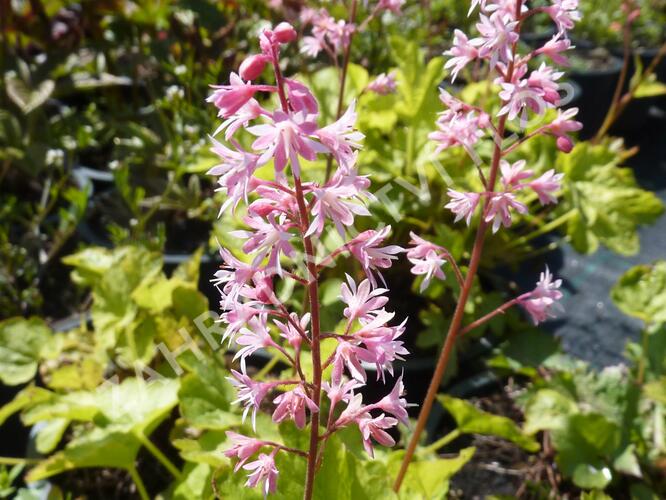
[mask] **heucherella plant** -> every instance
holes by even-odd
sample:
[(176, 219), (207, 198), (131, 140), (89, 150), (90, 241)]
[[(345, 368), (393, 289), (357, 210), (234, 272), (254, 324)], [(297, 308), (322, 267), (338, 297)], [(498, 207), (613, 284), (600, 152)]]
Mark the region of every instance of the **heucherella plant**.
[[(303, 497), (312, 498), (315, 477), (327, 439), (338, 430), (353, 425), (359, 427), (365, 449), (372, 456), (374, 442), (391, 447), (395, 442), (387, 430), (408, 421), (401, 376), (390, 393), (380, 401), (367, 405), (358, 391), (367, 381), (366, 366), (375, 365), (378, 379), (385, 380), (385, 373), (393, 374), (393, 362), (408, 353), (400, 339), (405, 324), (391, 325), (395, 315), (384, 308), (388, 302), (380, 271), (391, 266), (403, 248), (383, 244), (390, 234), (390, 226), (351, 236), (355, 217), (371, 215), (365, 203), (373, 197), (368, 191), (370, 180), (356, 171), (357, 152), (364, 135), (354, 129), (356, 118), (354, 102), (336, 122), (320, 128), (318, 121), (318, 103), (308, 88), (297, 80), (284, 77), (280, 67), (280, 48), (298, 38), (294, 28), (285, 22), (272, 29), (264, 29), (259, 38), (261, 53), (248, 57), (226, 85), (216, 86), (208, 100), (216, 106), (223, 121), (215, 135), (223, 132), (227, 146), (212, 137), (212, 150), (222, 161), (208, 173), (219, 177), (220, 188), (227, 196), (221, 210), (236, 209), (242, 200), (248, 205), (244, 221), (249, 229), (232, 234), (244, 240), (243, 251), (253, 258), (248, 264), (225, 249), (220, 250), (224, 263), (214, 278), (221, 293), (222, 320), (226, 325), (224, 339), (237, 344), (236, 360), (240, 360), (240, 371), (232, 371), (231, 381), (238, 391), (238, 403), (244, 406), (244, 417), (251, 413), (254, 430), (258, 408), (272, 406), (272, 421), (278, 424), (290, 420), (299, 428), (310, 427), (309, 449), (298, 449), (229, 431), (228, 437), (232, 444), (225, 455), (238, 460), (235, 469), (248, 471), (247, 487), (260, 486), (265, 494), (276, 491), (279, 473), (274, 459), (278, 453), (294, 453), (308, 461)], [(340, 332), (321, 332), (318, 279), (322, 267), (334, 265), (335, 259), (344, 252), (356, 258), (367, 276), (358, 284), (350, 275), (340, 289), (340, 298), (346, 306)], [(280, 354), (293, 370), (292, 378), (266, 381), (253, 380), (247, 373), (246, 359), (261, 348)], [(337, 166), (331, 178), (323, 183), (303, 179), (302, 159), (312, 161), (321, 155), (331, 155)], [(306, 288), (307, 312), (292, 311), (279, 298), (275, 288), (288, 279)], [(347, 242), (326, 255), (318, 255), (319, 244), (328, 226)], [(255, 97), (260, 93), (277, 95), (278, 109), (265, 109)], [(333, 339), (337, 344), (331, 355), (322, 360), (321, 340)], [(274, 72), (274, 85), (254, 83), (268, 66)], [(249, 149), (243, 148), (235, 135), (243, 130), (255, 137)], [(255, 175), (257, 169), (272, 162), (273, 172), (269, 179)], [(311, 371), (305, 370), (303, 356), (311, 357)], [(322, 373), (330, 367), (330, 375), (326, 381)]]
[[(563, 176), (550, 169), (537, 178), (522, 159), (512, 161), (507, 157), (522, 144), (536, 136), (548, 134), (556, 137), (557, 147), (567, 154), (574, 145), (569, 133), (579, 130), (583, 126), (574, 120), (577, 110), (558, 111), (554, 120), (520, 136), (507, 137), (508, 123), (515, 124), (515, 129), (524, 130), (529, 118), (544, 117), (548, 109), (557, 109), (560, 103), (559, 80), (564, 73), (555, 70), (547, 61), (557, 64), (567, 63), (563, 53), (572, 46), (566, 34), (580, 17), (576, 0), (553, 0), (548, 6), (529, 8), (524, 0), (473, 0), (469, 13), (479, 8), (478, 37), (471, 38), (458, 29), (454, 32), (453, 46), (444, 54), (450, 56), (445, 65), (454, 80), (468, 64), (473, 63), (477, 69), (485, 64), (501, 104), (497, 113), (463, 102), (442, 89), (441, 100), (446, 107), (437, 120), (437, 129), (428, 136), (437, 144), (437, 151), (460, 146), (466, 151), (475, 164), (483, 189), (478, 192), (460, 192), (452, 187), (447, 191), (451, 201), (445, 206), (455, 215), (455, 222), (464, 219), (468, 226), (479, 213), (479, 222), (465, 275), (446, 249), (414, 234), (407, 255), (415, 275), (422, 275), (421, 291), (425, 290), (433, 278), (445, 279), (443, 268), (446, 263), (451, 266), (460, 285), (460, 292), (449, 330), (415, 428), (394, 485), (395, 491), (399, 490), (430, 412), (456, 340), (462, 335), (515, 305), (521, 305), (536, 325), (552, 316), (559, 306), (561, 280), (555, 280), (548, 269), (543, 272), (534, 290), (520, 295), (466, 326), (462, 325), (463, 315), (476, 275), (488, 231), (497, 232), (502, 226), (509, 227), (515, 214), (527, 214), (528, 206), (520, 199), (523, 193), (531, 191), (542, 205), (557, 203), (557, 196)], [(521, 26), (526, 19), (536, 14), (547, 14), (555, 24), (556, 34), (541, 47), (526, 53), (521, 53), (519, 43)], [(488, 169), (475, 148), (488, 139), (494, 142)]]

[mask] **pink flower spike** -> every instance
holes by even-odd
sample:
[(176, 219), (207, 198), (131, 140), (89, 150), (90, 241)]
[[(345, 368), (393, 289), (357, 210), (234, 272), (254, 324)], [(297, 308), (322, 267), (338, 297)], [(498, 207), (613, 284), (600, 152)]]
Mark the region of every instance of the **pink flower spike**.
[(527, 213), (528, 209), (524, 204), (516, 200), (514, 195), (510, 193), (494, 193), (490, 199), (487, 212), (485, 216), (485, 222), (493, 221), (492, 230), (493, 233), (497, 232), (500, 226), (510, 227), (512, 222), (510, 210), (511, 208), (522, 214)]
[(407, 410), (406, 412), (407, 400), (401, 397), (405, 391), (403, 381), (403, 375), (399, 376), (390, 394), (386, 396), (373, 406), (382, 410), (394, 416), (405, 425), (409, 425), (409, 420)]
[(284, 393), (275, 398), (273, 402), (277, 405), (272, 417), (273, 422), (279, 423), (288, 418), (293, 419), (297, 427), (301, 429), (306, 425), (306, 413), (305, 411), (306, 405), (311, 414), (318, 413), (319, 409), (315, 403), (308, 397), (300, 384), (294, 389)]
[(535, 325), (545, 321), (549, 318), (556, 317), (553, 310), (561, 311), (564, 309), (559, 302), (563, 295), (559, 290), (562, 280), (558, 279), (553, 281), (553, 277), (547, 266), (545, 272), (542, 272), (535, 288), (533, 291), (523, 296), (525, 298), (519, 298), (519, 302), (528, 313)]
[(547, 127), (548, 131), (557, 137), (557, 148), (564, 152), (569, 154), (573, 147), (573, 142), (567, 133), (579, 131), (583, 128), (583, 124), (573, 119), (578, 114), (578, 108), (570, 108), (563, 112), (558, 109), (558, 116)]
[(482, 38), (479, 50), (479, 57), (488, 58), (491, 70), (495, 67), (498, 62), (509, 63), (512, 56), (512, 47), (518, 40), (519, 36), (516, 30), (518, 25), (517, 21), (511, 19), (500, 12), (496, 11), (489, 16), (480, 15), (480, 22), (475, 25)]
[(528, 183), (528, 185), (538, 196), (540, 203), (544, 205), (551, 203), (557, 203), (557, 199), (553, 193), (561, 189), (561, 182), (564, 176), (564, 173), (555, 174), (555, 169), (550, 169), (538, 178)]
[(277, 477), (279, 473), (275, 465), (274, 457), (275, 451), (269, 455), (261, 453), (256, 461), (251, 462), (243, 466), (244, 470), (253, 471), (249, 475), (245, 485), (249, 487), (256, 487), (259, 483), (263, 481), (262, 490), (265, 498), (270, 493), (274, 493), (277, 488)]
[(505, 160), (500, 160), (500, 166), (502, 177), (502, 182), (506, 189), (512, 189), (518, 187), (521, 181), (530, 177), (535, 173), (531, 170), (523, 170), (526, 164), (526, 160), (519, 160), (512, 164)]
[(374, 452), (371, 438), (383, 446), (391, 447), (395, 445), (395, 440), (383, 429), (388, 429), (393, 427), (397, 424), (398, 420), (391, 417), (386, 417), (383, 413), (379, 416), (374, 418), (368, 416), (358, 419), (358, 425), (362, 435), (364, 448), (369, 455), (374, 458)]
[(376, 77), (373, 81), (368, 84), (366, 88), (368, 91), (373, 92), (379, 95), (387, 95), (396, 92), (396, 79), (395, 74), (396, 73), (392, 72), (388, 74), (382, 73)]
[(389, 290), (381, 288), (376, 288), (372, 289), (369, 280), (362, 281), (358, 287), (352, 278), (347, 274), (347, 283), (341, 284), (341, 294), (339, 298), (347, 305), (342, 314), (351, 322), (357, 319), (371, 319), (375, 317), (377, 313), (376, 311), (382, 308), (388, 302), (388, 298), (382, 295)]
[(238, 397), (232, 404), (241, 403), (244, 407), (242, 421), (244, 422), (250, 409), (252, 410), (252, 427), (256, 433), (256, 414), (261, 404), (263, 399), (276, 384), (256, 382), (245, 373), (241, 373), (232, 369), (231, 371), (232, 377), (225, 377), (236, 389)]
[(366, 230), (350, 241), (346, 246), (353, 256), (358, 260), (366, 274), (372, 285), (376, 288), (377, 284), (375, 273), (379, 275), (383, 283), (383, 278), (377, 270), (390, 268), (393, 261), (397, 259), (397, 254), (404, 252), (405, 250), (397, 245), (380, 246), (388, 236), (391, 230), (391, 226), (389, 225), (378, 231), (372, 230)]
[(468, 226), (470, 225), (471, 219), (480, 199), (480, 194), (471, 192), (462, 193), (448, 188), (447, 193), (452, 200), (444, 207), (451, 210), (456, 216), (453, 222), (457, 222), (464, 218)]
[(236, 458), (239, 460), (234, 469), (235, 472), (239, 470), (247, 460), (250, 457), (259, 451), (265, 444), (263, 441), (248, 437), (245, 436), (232, 431), (227, 431), (226, 434), (227, 438), (232, 442), (232, 447), (224, 451), (224, 455), (229, 458)]
[(548, 13), (555, 24), (557, 25), (558, 31), (564, 33), (574, 27), (575, 22), (580, 21), (581, 15), (578, 10), (578, 0), (552, 0), (552, 5), (543, 9), (547, 13)]
[(446, 262), (446, 260), (441, 258), (434, 250), (430, 250), (422, 259), (410, 258), (408, 259), (413, 265), (410, 272), (415, 275), (425, 275), (420, 287), (421, 294), (429, 285), (433, 277), (443, 280), (447, 277), (443, 272), (442, 267)]

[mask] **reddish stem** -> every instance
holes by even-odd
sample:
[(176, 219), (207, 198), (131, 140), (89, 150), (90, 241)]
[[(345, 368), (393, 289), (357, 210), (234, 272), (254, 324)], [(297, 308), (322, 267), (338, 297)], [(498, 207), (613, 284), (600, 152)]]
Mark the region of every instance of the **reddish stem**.
[[(483, 217), (477, 229), (468, 271), (460, 294), (443, 348), (439, 358), (424, 401), (417, 422), (414, 432), (411, 438), (393, 487), (394, 491), (398, 492), (406, 474), (410, 463), (412, 459), (436, 397), (441, 381), (444, 375), (454, 346), (459, 334), (464, 312), (478, 268), (483, 250), (486, 232), (489, 226)], [(487, 186), (488, 192), (493, 192), (497, 177), (500, 160), (502, 156), (502, 142), (505, 130), (507, 118), (506, 114), (500, 117), (498, 125), (492, 162)], [(512, 49), (512, 58), (505, 76), (505, 81), (511, 81), (514, 69), (514, 62), (516, 55), (516, 43)], [(516, 18), (519, 18), (522, 1), (516, 1)], [(482, 214), (486, 211), (491, 197), (485, 197)]]
[[(313, 377), (310, 396), (318, 408), (321, 403), (321, 384), (322, 372), (320, 354), (320, 316), (318, 296), (318, 273), (315, 258), (314, 248), (310, 237), (305, 235), (310, 224), (301, 179), (294, 173), (298, 170), (296, 154), (290, 158), (295, 187), (295, 195), (299, 212), (299, 223), (303, 242), (308, 273), (307, 288), (311, 319), (311, 353), (313, 368)], [(311, 500), (313, 495), (317, 456), (319, 441), (319, 412), (311, 413), (310, 425), (311, 425), (309, 449), (307, 455), (307, 469), (304, 492), (304, 500)], [(275, 76), (283, 112), (288, 113), (288, 102), (284, 90), (284, 80), (279, 67), (276, 49), (273, 48)]]

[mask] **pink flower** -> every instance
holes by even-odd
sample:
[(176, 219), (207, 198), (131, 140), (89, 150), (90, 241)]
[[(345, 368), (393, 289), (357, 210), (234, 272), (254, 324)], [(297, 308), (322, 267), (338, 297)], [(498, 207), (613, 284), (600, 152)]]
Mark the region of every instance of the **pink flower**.
[(383, 446), (391, 447), (395, 445), (395, 440), (383, 429), (388, 429), (394, 427), (398, 421), (394, 418), (381, 414), (380, 416), (373, 418), (369, 416), (358, 419), (358, 425), (362, 435), (363, 444), (366, 451), (371, 457), (375, 457), (371, 438)]
[(228, 338), (231, 340), (235, 337), (236, 333), (252, 318), (264, 312), (263, 309), (255, 307), (261, 304), (255, 301), (252, 301), (243, 303), (235, 301), (231, 301), (224, 307), (225, 311), (221, 316), (222, 322), (227, 325), (221, 341), (223, 343)]
[(573, 28), (575, 23), (581, 20), (581, 15), (578, 10), (578, 0), (551, 0), (553, 5), (552, 5), (543, 9), (548, 13), (557, 26), (558, 30), (563, 33)]
[(339, 341), (334, 355), (333, 368), (331, 379), (334, 383), (338, 384), (342, 379), (343, 372), (346, 365), (352, 377), (360, 382), (365, 383), (367, 379), (366, 373), (360, 362), (360, 357), (366, 358), (370, 358), (370, 353), (362, 347), (346, 341)]
[(266, 326), (266, 315), (263, 314), (258, 317), (252, 318), (248, 323), (248, 328), (241, 329), (240, 336), (235, 340), (238, 345), (243, 346), (235, 355), (233, 360), (240, 358), (241, 369), (244, 374), (246, 371), (246, 358), (261, 348), (278, 347), (271, 337)]
[(242, 421), (244, 422), (250, 409), (252, 410), (252, 426), (256, 433), (256, 414), (260, 406), (263, 399), (267, 394), (276, 385), (273, 383), (267, 383), (255, 382), (246, 374), (231, 369), (232, 377), (225, 377), (236, 388), (238, 398), (231, 404), (241, 403), (244, 407)]
[(386, 269), (391, 267), (392, 261), (398, 259), (397, 255), (405, 250), (397, 245), (392, 245), (379, 247), (388, 236), (391, 230), (391, 226), (387, 226), (378, 231), (372, 230), (368, 230), (361, 233), (346, 245), (349, 250), (360, 263), (372, 285), (376, 287), (377, 283), (374, 273), (375, 271), (383, 281), (381, 274), (379, 274), (378, 269)]
[(385, 95), (393, 93), (396, 91), (396, 81), (395, 74), (396, 73), (392, 72), (388, 74), (382, 73), (376, 77), (373, 81), (368, 84), (366, 88), (368, 91), (373, 92), (379, 95)]
[(319, 409), (315, 403), (308, 397), (300, 384), (293, 390), (286, 392), (275, 398), (273, 402), (277, 405), (272, 417), (273, 422), (279, 423), (288, 418), (293, 419), (297, 427), (301, 429), (306, 425), (306, 415), (305, 410), (306, 406), (312, 414), (317, 413)]
[(217, 136), (221, 131), (226, 129), (225, 134), (225, 140), (229, 141), (239, 128), (246, 126), (250, 121), (255, 119), (265, 112), (254, 98), (247, 101), (244, 105), (222, 123), (215, 131), (212, 135)]
[(273, 114), (273, 123), (250, 126), (245, 130), (258, 137), (252, 144), (252, 148), (263, 152), (259, 160), (259, 164), (263, 164), (274, 158), (276, 172), (280, 172), (285, 168), (287, 161), (291, 161), (291, 166), (296, 176), (300, 177), (300, 170), (297, 158), (297, 154), (308, 160), (314, 161), (318, 153), (328, 152), (327, 148), (307, 137), (315, 131), (316, 126), (313, 122), (307, 121), (306, 117), (300, 113), (291, 116), (277, 109)]
[(244, 83), (240, 76), (235, 73), (231, 73), (229, 85), (213, 85), (214, 92), (206, 100), (213, 103), (219, 110), (219, 117), (227, 118), (242, 108), (254, 95), (257, 91), (274, 91), (275, 87), (264, 85), (255, 85), (248, 83)]
[(269, 254), (268, 268), (281, 275), (282, 271), (280, 261), (280, 253), (291, 257), (294, 253), (294, 249), (290, 242), (292, 235), (289, 231), (292, 225), (287, 220), (285, 215), (276, 216), (271, 213), (266, 220), (260, 217), (254, 216), (246, 216), (243, 221), (253, 230), (249, 231), (240, 230), (229, 232), (233, 236), (247, 239), (242, 248), (244, 252), (249, 253), (258, 252), (253, 262), (256, 266)]
[(298, 209), (296, 200), (294, 196), (272, 186), (260, 186), (256, 187), (256, 192), (260, 197), (251, 203), (248, 207), (248, 213), (253, 216), (266, 217), (272, 214), (278, 215), (283, 213), (290, 219), (297, 217)]
[(285, 79), (285, 83), (287, 88), (289, 104), (292, 110), (296, 113), (304, 112), (307, 115), (316, 115), (318, 112), (318, 104), (316, 99), (305, 85), (293, 79)]
[(382, 410), (394, 416), (405, 425), (409, 424), (408, 414), (406, 409), (407, 405), (406, 399), (400, 397), (405, 393), (402, 374), (397, 380), (391, 392), (377, 403), (371, 406)]
[(249, 487), (254, 487), (263, 481), (262, 489), (265, 497), (270, 493), (275, 493), (277, 486), (277, 477), (279, 473), (275, 465), (274, 457), (275, 451), (270, 455), (260, 454), (257, 460), (249, 463), (243, 466), (243, 469), (250, 471), (254, 471), (248, 476), (248, 481), (244, 484)]
[(388, 290), (381, 288), (372, 289), (369, 280), (363, 280), (357, 288), (356, 284), (350, 276), (346, 275), (348, 284), (344, 282), (341, 286), (341, 294), (340, 298), (347, 306), (342, 313), (351, 322), (357, 319), (369, 319), (373, 317), (377, 314), (377, 310), (381, 308), (388, 302), (388, 298), (383, 296)]
[(343, 381), (341, 380), (336, 383), (329, 384), (328, 382), (323, 382), (322, 388), (326, 393), (330, 401), (333, 408), (341, 401), (349, 402), (354, 396), (353, 390), (362, 386), (357, 380), (351, 379), (353, 380)]
[[(527, 107), (539, 115), (544, 113), (545, 109), (554, 107), (559, 103), (560, 97), (558, 92), (559, 86), (556, 82), (564, 73), (554, 71), (543, 63), (538, 69), (533, 71), (527, 79), (517, 79), (515, 83), (501, 83), (502, 89), (499, 95), (505, 103), (498, 114), (498, 117), (508, 113), (508, 117), (511, 121)], [(520, 68), (524, 71), (525, 65)]]
[[(303, 334), (307, 336), (308, 332), (307, 327), (311, 318), (310, 313), (305, 313), (299, 321), (297, 313), (290, 313), (290, 321), (285, 321), (285, 323), (275, 320), (274, 321), (280, 331), (280, 336), (284, 338), (293, 348), (298, 349), (303, 341)], [(299, 332), (295, 325), (299, 325), (301, 332)]]
[(453, 68), (451, 72), (453, 82), (457, 77), (459, 72), (470, 62), (476, 59), (479, 55), (478, 47), (484, 42), (478, 38), (469, 40), (465, 33), (458, 29), (454, 30), (454, 40), (452, 48), (444, 52), (444, 55), (452, 57), (445, 63), (445, 69), (449, 69)]
[(553, 281), (553, 277), (547, 266), (545, 272), (542, 272), (535, 288), (531, 293), (525, 294), (524, 298), (519, 298), (519, 302), (523, 306), (530, 316), (535, 325), (555, 316), (553, 312), (554, 309), (561, 311), (564, 310), (559, 302), (563, 295), (559, 290), (562, 282), (560, 279)]
[(502, 182), (506, 189), (510, 189), (518, 187), (521, 181), (530, 177), (533, 175), (533, 171), (529, 170), (523, 170), (527, 161), (523, 160), (519, 160), (512, 164), (505, 160), (500, 160), (500, 168), (502, 176)]
[(228, 309), (230, 304), (236, 301), (245, 285), (252, 280), (254, 276), (260, 269), (256, 266), (251, 264), (247, 264), (234, 257), (227, 249), (220, 249), (220, 254), (224, 263), (221, 269), (215, 273), (214, 285), (219, 289), (223, 297), (223, 308)]
[(511, 62), (512, 54), (512, 45), (518, 41), (519, 36), (516, 31), (518, 22), (498, 11), (489, 16), (480, 15), (480, 22), (476, 26), (482, 38), (481, 45), (479, 49), (479, 57), (488, 58), (489, 62), (490, 68), (494, 68), (498, 61), (505, 63)]
[(220, 208), (220, 214), (224, 212), (230, 205), (234, 210), (242, 198), (247, 202), (248, 194), (253, 191), (257, 184), (253, 177), (259, 158), (258, 156), (240, 149), (234, 150), (228, 148), (211, 137), (210, 139), (214, 145), (210, 150), (223, 161), (210, 169), (206, 175), (218, 176), (218, 183), (227, 193), (227, 198)]
[(356, 101), (354, 100), (342, 116), (335, 122), (319, 130), (315, 133), (323, 145), (327, 147), (334, 156), (341, 167), (348, 171), (354, 167), (356, 157), (352, 151), (362, 148), (361, 143), (365, 136), (360, 132), (354, 129), (357, 117), (355, 109)]
[(443, 150), (453, 146), (460, 145), (469, 150), (484, 135), (482, 130), (488, 123), (486, 114), (478, 116), (475, 111), (467, 112), (455, 112), (450, 109), (439, 114), (439, 118), (436, 122), (439, 130), (429, 133), (428, 138), (438, 143), (435, 153), (439, 153)]
[(239, 470), (243, 464), (247, 461), (247, 459), (259, 451), (265, 444), (263, 441), (241, 435), (232, 431), (227, 431), (226, 434), (227, 438), (232, 442), (232, 447), (224, 451), (224, 455), (229, 458), (237, 458), (239, 461), (234, 469), (235, 472)]
[(305, 55), (311, 57), (316, 57), (323, 49), (322, 42), (317, 38), (311, 36), (307, 36), (302, 38), (300, 52)]
[(578, 108), (571, 108), (563, 112), (558, 109), (558, 115), (554, 121), (547, 127), (548, 131), (557, 137), (557, 145), (559, 149), (566, 153), (569, 153), (573, 147), (573, 142), (567, 133), (577, 131), (583, 128), (583, 124), (572, 119), (578, 114)]
[(393, 361), (403, 359), (402, 355), (410, 354), (404, 347), (402, 341), (396, 340), (404, 333), (406, 320), (398, 326), (388, 326), (387, 323), (394, 317), (394, 313), (390, 313), (382, 309), (378, 311), (373, 317), (359, 320), (362, 327), (352, 335), (364, 344), (365, 350), (358, 352), (358, 358), (362, 361), (375, 364), (377, 371), (377, 379), (384, 379), (386, 370), (393, 375)]
[(432, 251), (439, 252), (444, 249), (440, 246), (435, 244), (419, 236), (415, 232), (410, 232), (411, 239), (409, 243), (413, 246), (407, 250), (407, 257), (410, 258), (420, 259), (423, 258)]
[(512, 193), (494, 193), (489, 201), (487, 212), (485, 216), (485, 222), (493, 221), (492, 230), (494, 234), (502, 224), (506, 227), (510, 227), (512, 222), (510, 210), (511, 208), (522, 214), (527, 213), (528, 209), (523, 203), (517, 201)]
[(314, 198), (311, 211), (314, 216), (305, 236), (315, 234), (320, 235), (323, 231), (325, 219), (328, 218), (332, 220), (340, 234), (344, 236), (345, 228), (353, 225), (355, 215), (366, 216), (370, 214), (366, 207), (362, 204), (363, 198), (370, 196), (365, 190), (369, 184), (366, 176), (357, 176), (354, 171), (348, 175), (336, 175), (325, 185), (321, 187), (313, 187), (311, 192)]
[(379, 1), (376, 7), (379, 10), (389, 10), (395, 14), (399, 14), (401, 9), (405, 2), (405, 0), (379, 0)]
[(547, 42), (540, 48), (535, 51), (535, 55), (544, 55), (548, 57), (556, 64), (564, 66), (569, 65), (569, 61), (562, 53), (572, 48), (570, 40), (563, 37), (563, 33), (559, 31), (552, 39)]
[(471, 219), (480, 199), (480, 194), (471, 192), (462, 193), (449, 188), (447, 193), (452, 200), (444, 206), (456, 214), (455, 223), (464, 218), (468, 226), (470, 225)]
[(561, 189), (561, 181), (564, 176), (563, 172), (556, 175), (554, 170), (550, 169), (538, 178), (528, 183), (529, 187), (533, 189), (538, 196), (540, 203), (544, 205), (551, 203), (557, 203), (557, 199), (553, 193)]
[(425, 276), (420, 286), (420, 292), (422, 292), (428, 287), (433, 276), (444, 281), (445, 276), (441, 268), (445, 263), (446, 261), (440, 257), (437, 252), (431, 249), (424, 257), (419, 259), (415, 258), (409, 258), (409, 260), (413, 265), (410, 272), (415, 275), (425, 275)]

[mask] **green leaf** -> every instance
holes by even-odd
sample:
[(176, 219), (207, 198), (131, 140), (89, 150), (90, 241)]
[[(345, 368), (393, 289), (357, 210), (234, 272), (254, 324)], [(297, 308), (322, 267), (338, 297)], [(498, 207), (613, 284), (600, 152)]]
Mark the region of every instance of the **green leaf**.
[(611, 290), (611, 297), (616, 306), (626, 314), (640, 319), (646, 323), (666, 323), (666, 261), (658, 261), (651, 265), (641, 265), (633, 267), (623, 274)]
[(180, 481), (176, 483), (171, 498), (173, 500), (189, 500), (211, 498), (213, 494), (211, 483), (212, 470), (210, 466), (206, 464), (188, 464), (185, 468), (183, 477)]
[(662, 376), (657, 380), (644, 385), (643, 390), (644, 394), (647, 398), (660, 403), (666, 405), (666, 376)]
[(649, 78), (643, 80), (638, 86), (635, 91), (634, 96), (636, 98), (654, 97), (659, 96), (666, 95), (666, 84), (657, 80), (656, 75), (652, 74)]
[(492, 414), (478, 409), (470, 403), (463, 400), (444, 395), (438, 395), (438, 400), (455, 419), (459, 432), (497, 436), (510, 441), (531, 452), (539, 451), (540, 447), (533, 437), (526, 434), (520, 428), (514, 421), (506, 417)]
[(21, 411), (26, 408), (44, 401), (46, 401), (51, 397), (52, 393), (45, 389), (37, 387), (31, 385), (19, 392), (14, 398), (14, 399), (0, 408), (0, 426), (11, 416), (17, 412)]
[(524, 430), (529, 434), (534, 434), (538, 431), (560, 429), (566, 426), (567, 417), (578, 411), (577, 405), (573, 400), (553, 389), (546, 388), (537, 391), (528, 401), (525, 410), (525, 421)]
[(562, 210), (576, 209), (579, 213), (568, 222), (567, 231), (576, 250), (583, 253), (595, 252), (599, 244), (603, 244), (613, 251), (623, 255), (633, 255), (639, 251), (639, 243), (637, 229), (640, 225), (653, 223), (664, 211), (663, 203), (654, 193), (642, 189), (638, 186), (631, 169), (618, 167), (622, 152), (615, 143), (605, 143), (594, 145), (587, 142), (581, 142), (568, 154), (558, 154), (556, 165), (557, 170), (565, 173), (564, 184), (564, 196), (561, 205)]
[[(406, 500), (414, 498), (441, 499), (447, 498), (450, 479), (474, 456), (475, 448), (471, 447), (462, 449), (456, 458), (441, 458), (430, 460), (415, 461), (411, 463), (404, 478), (399, 497)], [(389, 477), (394, 478), (398, 472), (404, 454), (403, 450), (390, 453), (388, 466)]]
[(70, 420), (65, 418), (57, 418), (50, 421), (47, 421), (45, 426), (40, 429), (37, 435), (36, 442), (36, 450), (43, 454), (48, 454), (52, 452), (61, 440), (64, 433), (69, 425)]
[(7, 385), (16, 385), (27, 382), (33, 378), (36, 374), (41, 354), (49, 343), (53, 335), (51, 331), (42, 319), (34, 317), (29, 319), (19, 318), (13, 318), (0, 322), (0, 381)]
[(240, 416), (232, 411), (231, 403), (235, 398), (234, 389), (226, 379), (230, 374), (212, 363), (204, 363), (197, 361), (193, 365), (193, 372), (188, 374), (183, 378), (178, 396), (182, 415), (190, 425), (202, 429), (210, 429), (223, 430), (240, 424)]

